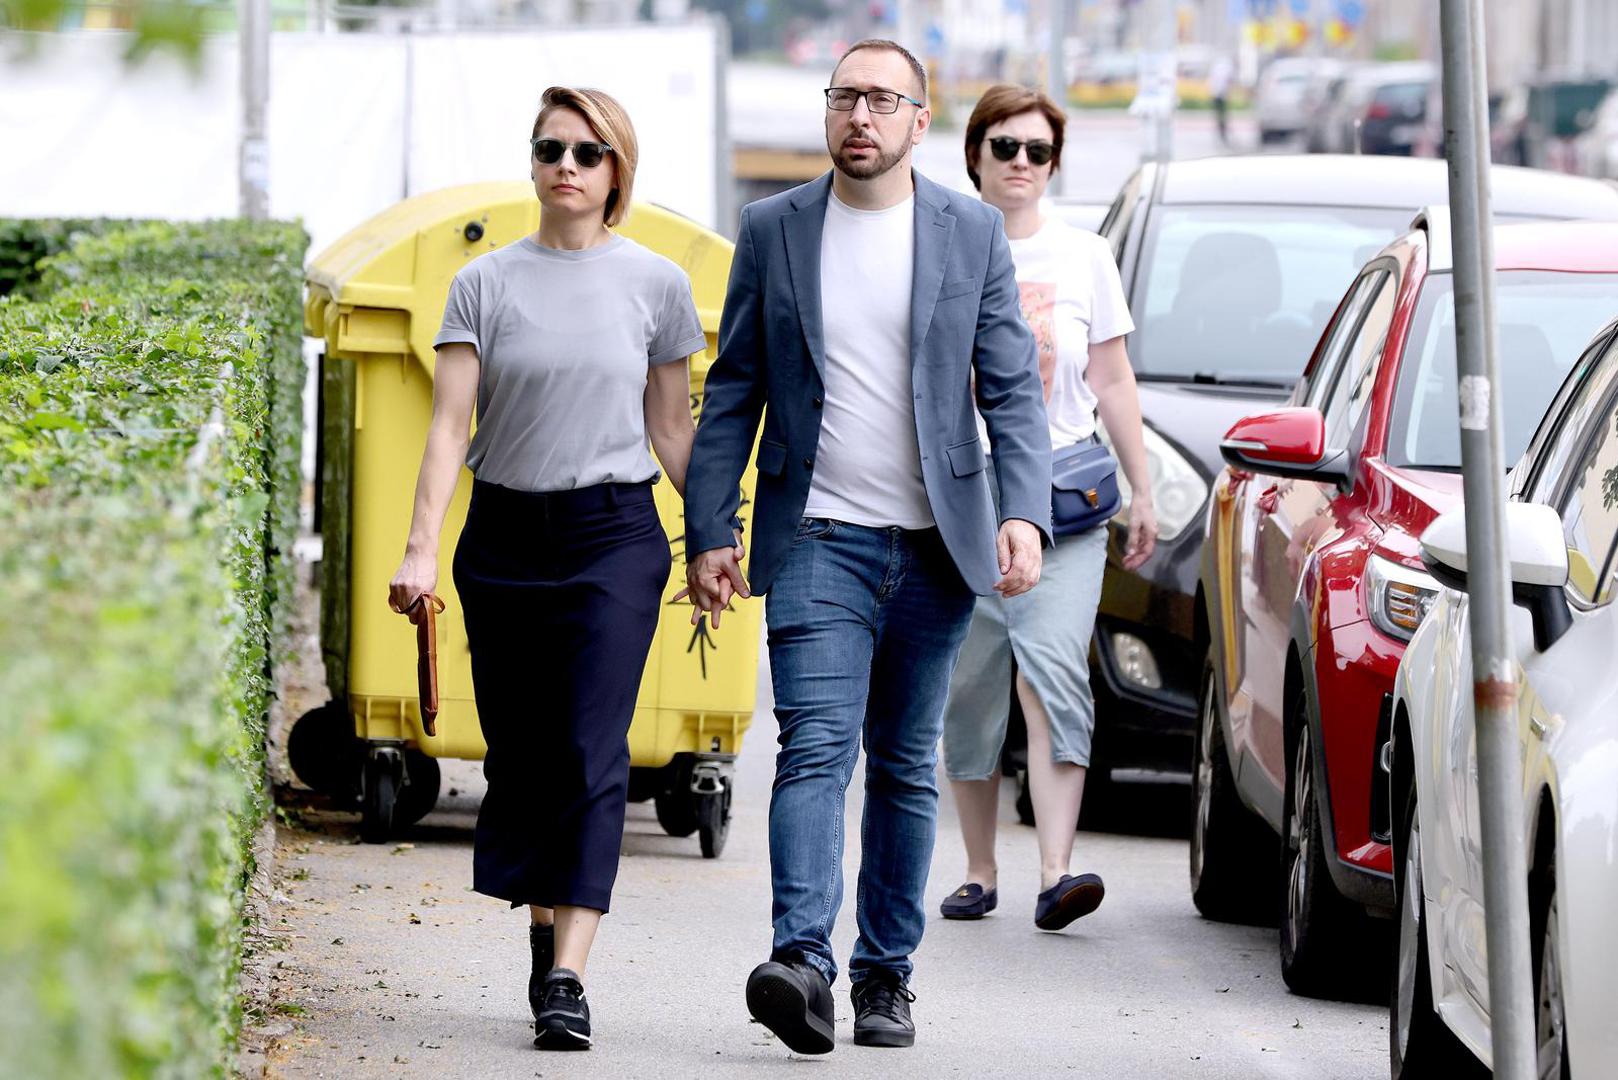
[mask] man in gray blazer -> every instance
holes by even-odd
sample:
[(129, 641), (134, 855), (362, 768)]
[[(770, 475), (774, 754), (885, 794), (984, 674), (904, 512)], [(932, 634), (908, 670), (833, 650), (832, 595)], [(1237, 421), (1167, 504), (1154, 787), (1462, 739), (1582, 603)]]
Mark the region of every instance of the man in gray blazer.
[[(1000, 211), (935, 184), (911, 170), (911, 153), (930, 125), (924, 69), (892, 41), (865, 41), (845, 53), (827, 90), (826, 134), (834, 172), (743, 210), (721, 327), (719, 355), (708, 376), (686, 493), (688, 583), (694, 604), (718, 623), (731, 596), (751, 594), (737, 561), (738, 486), (761, 418), (750, 590), (768, 594), (766, 613), (780, 747), (770, 813), (774, 937), (772, 956), (747, 981), (750, 1012), (796, 1052), (825, 1053), (834, 1047), (830, 932), (841, 901), (844, 798), (863, 739), (868, 758), (857, 915), (859, 937), (849, 966), (858, 1045), (910, 1046), (914, 1039), (908, 980), (925, 922), (922, 900), (935, 836), (937, 743), (951, 674), (978, 594), (1018, 595), (1037, 583), (1051, 515), (1050, 446), (1034, 340), (1024, 324)], [(988, 428), (1003, 512), (996, 523), (977, 426), (979, 411)]]

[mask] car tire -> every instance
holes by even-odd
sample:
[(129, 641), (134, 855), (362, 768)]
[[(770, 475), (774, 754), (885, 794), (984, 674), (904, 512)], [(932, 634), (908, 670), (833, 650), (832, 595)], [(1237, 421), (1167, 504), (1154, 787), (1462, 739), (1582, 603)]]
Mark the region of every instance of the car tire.
[(1489, 1076), (1488, 1071), (1442, 1020), (1432, 999), (1431, 963), (1426, 935), (1417, 797), (1412, 783), (1398, 835), (1403, 841), (1395, 849), (1395, 888), (1398, 907), (1396, 956), (1390, 990), (1389, 1036), (1391, 1080), (1419, 1080), (1426, 1077), (1452, 1077), (1462, 1080)]
[(1534, 975), (1536, 1018), (1536, 1056), (1540, 1076), (1568, 1080), (1571, 1076), (1566, 1035), (1565, 1002), (1557, 941), (1559, 925), (1554, 856), (1547, 854), (1544, 866), (1530, 880), (1532, 964)]
[(1194, 738), (1189, 874), (1192, 900), (1203, 917), (1217, 921), (1274, 925), (1274, 889), (1265, 886), (1275, 867), (1275, 840), (1268, 827), (1241, 802), (1227, 754), (1216, 679), (1211, 656), (1204, 659), (1197, 729)]
[(1283, 981), (1296, 993), (1316, 997), (1350, 997), (1364, 988), (1366, 943), (1374, 932), (1365, 913), (1338, 894), (1327, 861), (1332, 858), (1314, 784), (1314, 738), (1307, 721), (1299, 723), (1286, 781), (1280, 849), (1280, 952)]

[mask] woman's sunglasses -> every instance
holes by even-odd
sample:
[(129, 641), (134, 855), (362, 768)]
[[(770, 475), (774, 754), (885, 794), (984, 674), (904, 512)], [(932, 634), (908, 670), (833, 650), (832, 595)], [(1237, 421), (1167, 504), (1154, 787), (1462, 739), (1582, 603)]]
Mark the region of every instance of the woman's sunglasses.
[(1053, 158), (1055, 150), (1053, 144), (1046, 140), (1029, 140), (1025, 142), (1006, 136), (999, 136), (987, 140), (993, 155), (998, 161), (1007, 162), (1014, 161), (1020, 149), (1026, 146), (1027, 156), (1031, 166), (1041, 166), (1048, 164)]
[(565, 151), (571, 149), (574, 160), (580, 168), (589, 169), (599, 166), (606, 154), (614, 152), (610, 144), (594, 141), (582, 141), (570, 144), (554, 138), (540, 137), (531, 140), (531, 149), (534, 158), (543, 165), (555, 165), (560, 161)]

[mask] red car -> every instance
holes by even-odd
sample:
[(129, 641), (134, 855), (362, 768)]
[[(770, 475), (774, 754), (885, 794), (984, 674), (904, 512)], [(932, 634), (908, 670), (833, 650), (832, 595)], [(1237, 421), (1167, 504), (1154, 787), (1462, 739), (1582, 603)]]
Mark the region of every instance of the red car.
[[(1337, 309), (1287, 407), (1239, 420), (1220, 446), (1227, 464), (1210, 502), (1196, 608), (1207, 639), (1194, 763), (1190, 878), (1195, 905), (1208, 917), (1248, 920), (1278, 913), (1283, 977), (1296, 992), (1328, 993), (1345, 988), (1373, 931), (1368, 917), (1392, 911), (1392, 869), (1382, 761), (1388, 739), (1390, 694), (1400, 655), (1438, 589), (1417, 558), (1417, 538), (1431, 519), (1461, 500), (1452, 274), (1447, 211), (1434, 210), (1365, 265)], [(1618, 224), (1505, 225), (1496, 229), (1498, 347), (1506, 461), (1520, 456), (1548, 404), (1591, 337), (1618, 313)]]

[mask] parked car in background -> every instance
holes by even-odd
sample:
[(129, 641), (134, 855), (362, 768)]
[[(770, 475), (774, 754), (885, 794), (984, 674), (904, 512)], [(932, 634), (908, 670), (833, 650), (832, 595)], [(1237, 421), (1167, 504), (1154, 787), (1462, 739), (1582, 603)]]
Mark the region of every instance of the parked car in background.
[[(1511, 614), (1511, 656), (1522, 689), (1517, 704), (1532, 955), (1539, 1076), (1589, 1078), (1618, 1076), (1618, 964), (1618, 797), (1618, 556), (1618, 324), (1608, 324), (1574, 366), (1513, 474), (1514, 499), (1506, 508), (1506, 539), (1516, 608)], [(1393, 1079), (1468, 1074), (1491, 1062), (1490, 1018), (1468, 609), (1465, 518), (1451, 511), (1434, 522), (1421, 538), (1421, 559), (1443, 588), (1405, 652), (1395, 683), (1389, 788), (1398, 898), (1398, 961), (1391, 995), (1390, 1052)]]
[(1584, 175), (1618, 180), (1618, 88), (1608, 92), (1594, 112), (1585, 131), (1574, 139), (1574, 155), (1577, 171)]
[(1254, 97), (1260, 142), (1266, 144), (1286, 139), (1303, 132), (1308, 115), (1308, 91), (1325, 65), (1335, 65), (1336, 61), (1304, 57), (1286, 57), (1271, 61), (1260, 74)]
[[(1218, 441), (1240, 416), (1285, 401), (1349, 281), (1387, 242), (1403, 233), (1419, 207), (1447, 199), (1447, 170), (1437, 161), (1278, 154), (1145, 164), (1124, 183), (1100, 227), (1115, 255), (1137, 328), (1128, 344), (1139, 387), (1161, 536), (1154, 557), (1136, 571), (1120, 566), (1128, 502), (1114, 523), (1108, 568), (1092, 642), (1091, 669), (1098, 719), (1085, 803), (1100, 806), (1110, 772), (1140, 769), (1185, 773), (1191, 754), (1207, 631), (1194, 606), (1209, 485), (1223, 467)], [(1493, 173), (1494, 207), (1501, 217), (1618, 216), (1618, 189), (1593, 181), (1504, 168)]]
[[(1453, 281), (1447, 210), (1425, 211), (1414, 229), (1371, 258), (1349, 286), (1287, 406), (1233, 424), (1220, 447), (1229, 466), (1216, 484), (1208, 521), (1198, 602), (1210, 641), (1203, 668), (1190, 873), (1193, 898), (1203, 913), (1229, 918), (1266, 900), (1255, 888), (1280, 840), (1280, 949), (1283, 978), (1294, 991), (1328, 996), (1353, 987), (1381, 923), (1366, 915), (1391, 913), (1394, 897), (1384, 754), (1390, 737), (1391, 697), (1397, 663), (1440, 588), (1418, 560), (1417, 537), (1437, 515), (1460, 504)], [(1589, 340), (1618, 310), (1618, 215), (1608, 203), (1603, 222), (1514, 225), (1495, 229), (1496, 305), (1505, 448), (1509, 460), (1521, 454), (1542, 415)]]
[(1343, 92), (1358, 69), (1357, 65), (1340, 62), (1324, 67), (1318, 76), (1312, 80), (1306, 96), (1306, 117), (1303, 132), (1304, 149), (1311, 153), (1340, 152), (1352, 148), (1334, 146), (1329, 137), (1333, 115), (1338, 106)]
[(1410, 155), (1423, 138), (1429, 95), (1438, 78), (1435, 66), (1424, 62), (1366, 65), (1352, 71), (1319, 122), (1316, 144), (1325, 152)]

